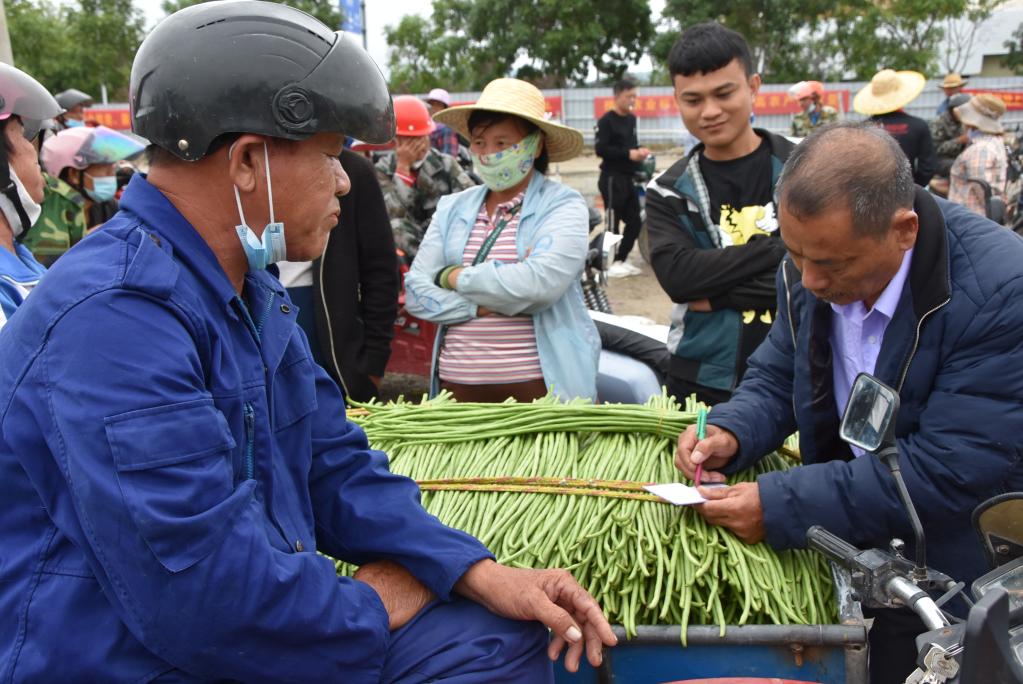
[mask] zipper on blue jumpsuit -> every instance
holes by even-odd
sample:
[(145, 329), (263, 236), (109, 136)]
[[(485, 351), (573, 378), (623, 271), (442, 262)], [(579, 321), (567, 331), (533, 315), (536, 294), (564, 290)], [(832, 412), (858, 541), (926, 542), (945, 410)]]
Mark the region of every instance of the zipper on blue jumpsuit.
[(246, 434), (246, 441), (245, 462), (244, 466), (246, 479), (254, 479), (254, 409), (251, 403), (247, 402), (244, 405), (244, 418)]
[[(244, 402), (244, 418), (246, 434), (246, 441), (244, 471), (246, 479), (254, 479), (254, 455), (255, 421), (254, 408), (250, 402)], [(247, 323), (253, 331), (257, 344), (261, 348), (261, 333), (271, 309), (275, 296), (273, 291), (269, 290), (269, 295), (258, 324), (253, 323), (248, 308), (240, 297), (238, 298)]]

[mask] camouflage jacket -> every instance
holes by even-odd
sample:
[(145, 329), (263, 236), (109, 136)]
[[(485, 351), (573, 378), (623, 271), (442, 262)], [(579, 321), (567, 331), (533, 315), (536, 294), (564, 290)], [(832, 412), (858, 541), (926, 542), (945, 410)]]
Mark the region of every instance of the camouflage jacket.
[(30, 249), (37, 260), (48, 267), (60, 256), (84, 237), (86, 229), (85, 207), (85, 198), (68, 184), (59, 178), (44, 174), (46, 182), (41, 214), (39, 218), (22, 240), (23, 244)]
[(792, 135), (795, 137), (806, 137), (813, 129), (839, 120), (837, 110), (830, 106), (822, 105), (820, 115), (816, 123), (812, 123), (809, 115), (805, 112), (800, 112), (793, 116), (792, 125)]
[(452, 156), (430, 149), (419, 167), (415, 185), (411, 186), (395, 176), (396, 157), (393, 152), (384, 155), (376, 162), (376, 170), (387, 208), (396, 246), (404, 252), (409, 260), (413, 259), (441, 197), (472, 187), (474, 183)]
[(952, 161), (963, 152), (965, 146), (956, 139), (964, 133), (962, 125), (957, 121), (953, 119), (949, 111), (934, 118), (929, 125), (936, 156), (945, 159)]

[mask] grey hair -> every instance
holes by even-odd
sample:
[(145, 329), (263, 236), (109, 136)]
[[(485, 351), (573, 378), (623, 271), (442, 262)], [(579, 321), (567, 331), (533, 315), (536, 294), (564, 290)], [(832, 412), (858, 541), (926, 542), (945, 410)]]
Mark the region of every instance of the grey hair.
[(895, 140), (883, 129), (871, 123), (840, 122), (816, 129), (792, 151), (784, 167), (775, 189), (776, 206), (784, 204), (786, 211), (800, 219), (819, 216), (829, 210), (845, 206), (850, 211), (854, 230), (859, 235), (880, 238), (887, 234), (896, 210), (912, 207), (916, 189), (909, 160)]

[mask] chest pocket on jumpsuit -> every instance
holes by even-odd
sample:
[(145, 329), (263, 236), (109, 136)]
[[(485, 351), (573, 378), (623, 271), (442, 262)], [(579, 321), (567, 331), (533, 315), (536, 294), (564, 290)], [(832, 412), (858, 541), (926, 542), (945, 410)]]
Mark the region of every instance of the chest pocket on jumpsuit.
[(230, 529), (233, 520), (248, 500), (250, 487), (235, 487), (233, 482), (232, 453), (236, 445), (224, 416), (214, 407), (213, 400), (206, 398), (132, 411), (105, 419), (105, 431), (117, 471), (119, 485), (128, 511), (150, 551), (168, 571), (176, 573), (187, 569), (213, 551)]

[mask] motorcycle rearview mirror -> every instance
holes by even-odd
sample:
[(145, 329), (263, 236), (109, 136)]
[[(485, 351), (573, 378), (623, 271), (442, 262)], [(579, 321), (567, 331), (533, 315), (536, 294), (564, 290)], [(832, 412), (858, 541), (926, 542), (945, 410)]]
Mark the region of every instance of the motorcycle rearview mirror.
[(855, 379), (840, 427), (840, 437), (846, 442), (867, 452), (876, 453), (884, 446), (894, 445), (894, 426), (900, 403), (899, 396), (894, 390), (867, 373), (860, 373)]
[(990, 567), (996, 567), (1023, 556), (1023, 492), (1009, 492), (986, 500), (975, 509), (972, 515), (973, 525), (983, 545)]
[(868, 373), (860, 373), (855, 379), (840, 426), (840, 437), (846, 442), (863, 450), (874, 454), (887, 466), (893, 477), (901, 500), (908, 513), (915, 540), (916, 566), (913, 570), (913, 579), (919, 583), (927, 580), (925, 542), (923, 528), (901, 474), (898, 458), (898, 449), (895, 437), (895, 425), (900, 405), (900, 398), (895, 390)]

